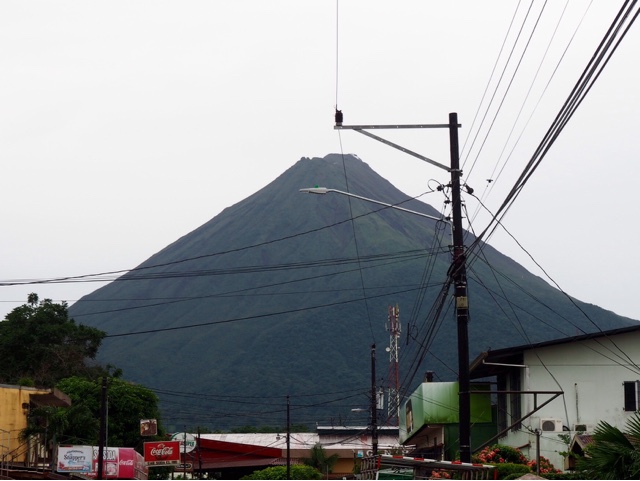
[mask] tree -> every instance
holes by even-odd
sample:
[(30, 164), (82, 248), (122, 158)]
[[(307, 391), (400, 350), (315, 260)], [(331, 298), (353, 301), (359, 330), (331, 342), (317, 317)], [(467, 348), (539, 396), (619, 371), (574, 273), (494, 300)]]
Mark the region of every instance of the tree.
[(336, 453), (328, 457), (325, 450), (320, 443), (316, 443), (310, 450), (311, 453), (310, 458), (303, 458), (302, 460), (305, 465), (310, 466), (325, 474), (332, 472), (333, 468), (340, 457)]
[[(108, 431), (107, 444), (111, 446), (128, 447), (135, 447), (141, 442), (140, 431), (140, 419), (160, 419), (159, 402), (158, 398), (152, 390), (116, 377), (109, 377), (107, 387)], [(93, 380), (77, 377), (65, 379), (58, 383), (56, 387), (67, 394), (72, 400), (73, 415), (86, 420), (85, 416), (88, 412), (99, 421), (102, 383), (100, 379)], [(65, 434), (68, 436), (83, 437), (87, 431), (81, 428), (77, 429), (74, 422)], [(84, 423), (84, 427), (90, 430), (93, 435), (92, 442), (97, 443), (99, 424)], [(159, 421), (159, 435), (162, 435), (162, 427)]]
[(626, 433), (606, 422), (602, 421), (597, 425), (592, 435), (593, 442), (586, 447), (584, 458), (578, 460), (577, 467), (580, 474), (585, 479), (640, 479), (640, 414), (636, 412), (626, 423)]
[(57, 381), (66, 377), (85, 374), (96, 368), (88, 366), (87, 361), (94, 359), (106, 333), (95, 328), (76, 324), (74, 320), (68, 318), (68, 307), (66, 303), (55, 303), (48, 299), (39, 302), (37, 294), (28, 295), (28, 303), (16, 308), (8, 314), (0, 325), (0, 382), (53, 386)]
[[(242, 477), (243, 480), (287, 480), (287, 470), (286, 466), (275, 466), (252, 472), (252, 474)], [(290, 471), (291, 475), (290, 479), (305, 480), (322, 479), (322, 474), (314, 468), (304, 465), (290, 465)]]
[[(100, 379), (93, 380), (80, 377), (62, 379), (56, 386), (71, 398), (72, 404), (67, 408), (40, 408), (31, 412), (29, 426), (22, 433), (23, 439), (36, 434), (47, 435), (49, 439), (56, 438), (59, 442), (69, 444), (98, 445), (99, 439), (101, 392), (102, 385)], [(116, 377), (109, 377), (108, 382), (108, 434), (107, 445), (121, 447), (141, 447), (140, 419), (159, 419), (160, 415), (157, 396), (149, 389), (123, 380)], [(159, 421), (159, 436), (163, 434), (161, 425)]]

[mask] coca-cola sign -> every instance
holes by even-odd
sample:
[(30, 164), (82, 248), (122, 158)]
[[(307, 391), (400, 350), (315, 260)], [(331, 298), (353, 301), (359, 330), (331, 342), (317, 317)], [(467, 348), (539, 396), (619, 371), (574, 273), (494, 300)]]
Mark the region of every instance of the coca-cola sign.
[(155, 442), (144, 442), (144, 456), (145, 464), (149, 466), (155, 466), (176, 465), (180, 463), (180, 446), (178, 441), (159, 441)]

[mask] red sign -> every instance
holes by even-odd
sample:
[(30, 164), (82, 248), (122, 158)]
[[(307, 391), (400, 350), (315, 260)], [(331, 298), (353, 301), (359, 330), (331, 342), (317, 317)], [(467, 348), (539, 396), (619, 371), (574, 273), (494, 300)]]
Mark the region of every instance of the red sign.
[(180, 445), (179, 441), (160, 441), (156, 442), (144, 442), (144, 461), (147, 466), (155, 466), (176, 465), (180, 463)]
[[(148, 471), (145, 465), (143, 457), (132, 448), (105, 447), (103, 451), (103, 479), (148, 479)], [(93, 471), (86, 476), (93, 479), (97, 478), (99, 448), (95, 446), (93, 448)]]

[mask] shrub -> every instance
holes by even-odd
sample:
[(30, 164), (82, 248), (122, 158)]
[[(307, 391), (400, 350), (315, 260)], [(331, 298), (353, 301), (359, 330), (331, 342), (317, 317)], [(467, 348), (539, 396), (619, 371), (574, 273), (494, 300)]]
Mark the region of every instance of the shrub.
[[(252, 472), (252, 474), (242, 477), (243, 480), (287, 480), (287, 471), (286, 466), (275, 466)], [(310, 466), (302, 465), (291, 465), (291, 479), (305, 480), (322, 479), (323, 475), (318, 471)]]
[[(560, 473), (561, 471), (555, 468), (546, 457), (540, 456), (540, 467), (539, 471), (541, 475), (543, 474)], [(537, 472), (536, 465), (536, 460), (532, 460), (527, 463), (530, 468), (532, 472)]]
[(496, 479), (516, 479), (527, 473), (531, 472), (528, 466), (524, 464), (510, 463), (502, 463), (495, 466), (496, 475)]
[[(515, 479), (528, 472), (536, 472), (536, 460), (529, 461), (522, 453), (519, 449), (504, 445), (498, 444), (486, 447), (472, 458), (475, 463), (492, 464), (496, 466), (497, 476), (498, 479)], [(547, 475), (562, 472), (554, 467), (547, 458), (540, 456), (540, 475)]]
[(512, 447), (504, 445), (496, 444), (497, 445), (487, 446), (479, 453), (473, 456), (473, 461), (478, 463), (493, 464), (505, 463), (524, 464), (528, 462), (527, 458), (523, 455), (521, 451)]

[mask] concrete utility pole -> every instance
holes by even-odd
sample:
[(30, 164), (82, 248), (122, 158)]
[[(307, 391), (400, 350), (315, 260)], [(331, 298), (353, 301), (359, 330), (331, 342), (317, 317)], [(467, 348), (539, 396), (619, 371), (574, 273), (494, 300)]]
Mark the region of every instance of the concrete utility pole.
[[(343, 125), (343, 115), (341, 111), (339, 116), (336, 111), (336, 123), (334, 129), (341, 130), (353, 130), (405, 153), (451, 173), (451, 181), (450, 186), (452, 197), (453, 254), (452, 264), (448, 274), (454, 286), (458, 342), (459, 422), (460, 462), (471, 462), (470, 435), (470, 425), (471, 421), (470, 408), (469, 342), (468, 337), (468, 305), (466, 267), (466, 257), (463, 240), (462, 213), (460, 190), (461, 171), (459, 165), (458, 119), (456, 113), (449, 113), (449, 122), (445, 124), (381, 125)], [(450, 151), (451, 160), (449, 167), (369, 132), (376, 129), (414, 129), (417, 128), (445, 128), (449, 129)]]
[(287, 406), (286, 433), (286, 479), (289, 480), (291, 479), (291, 451), (290, 446), (291, 432), (290, 409), (290, 397), (288, 394), (286, 398)]
[(451, 171), (452, 214), (453, 224), (453, 258), (450, 275), (453, 280), (454, 288), (458, 338), (459, 400), (459, 416), (460, 460), (467, 463), (471, 462), (470, 434), (470, 386), (469, 363), (468, 316), (467, 280), (466, 275), (466, 255), (464, 251), (460, 189), (460, 183), (461, 171), (459, 166), (458, 122), (456, 113), (449, 113), (449, 120)]
[(97, 465), (97, 479), (101, 480), (104, 479), (104, 452), (106, 444), (107, 432), (107, 377), (103, 377), (102, 380), (101, 391), (100, 414), (99, 440)]
[(378, 442), (377, 419), (377, 404), (376, 371), (376, 353), (375, 355), (376, 347), (374, 343), (371, 347), (371, 423), (372, 451), (374, 456), (377, 456), (378, 450)]

